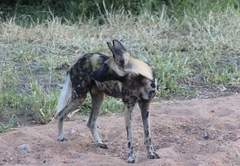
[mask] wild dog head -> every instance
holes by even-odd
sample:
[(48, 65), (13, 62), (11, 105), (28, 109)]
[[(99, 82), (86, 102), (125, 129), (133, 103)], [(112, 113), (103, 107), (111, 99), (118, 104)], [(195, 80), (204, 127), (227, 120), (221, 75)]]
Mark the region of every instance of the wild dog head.
[(114, 41), (113, 39), (113, 44), (107, 42), (107, 44), (113, 55), (113, 57), (108, 60), (104, 63), (102, 67), (92, 72), (91, 75), (94, 80), (101, 82), (112, 80), (117, 80), (122, 82), (129, 75), (141, 75), (151, 80), (154, 80), (153, 72), (151, 67), (147, 64), (137, 59), (131, 57), (122, 43), (115, 39)]

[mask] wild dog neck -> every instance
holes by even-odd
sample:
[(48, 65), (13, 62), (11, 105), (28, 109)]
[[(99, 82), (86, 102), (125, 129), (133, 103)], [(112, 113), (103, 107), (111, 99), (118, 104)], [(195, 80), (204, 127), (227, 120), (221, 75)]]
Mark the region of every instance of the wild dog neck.
[(155, 79), (155, 75), (153, 69), (146, 63), (134, 58), (129, 57), (128, 59), (128, 63), (127, 64), (123, 66), (119, 66), (119, 64), (114, 60), (116, 59), (112, 58), (106, 61), (105, 62), (100, 68), (95, 70), (91, 73), (91, 77), (96, 81), (101, 82), (112, 80), (120, 81), (120, 82), (124, 83), (129, 84), (128, 81), (133, 79), (133, 78), (139, 82), (140, 84), (143, 79), (149, 79), (147, 80), (154, 81)]
[(141, 75), (153, 81), (154, 80), (152, 72), (152, 68), (149, 65), (142, 61), (134, 58), (129, 57), (129, 61), (125, 68), (123, 69), (127, 72), (133, 73), (137, 75)]

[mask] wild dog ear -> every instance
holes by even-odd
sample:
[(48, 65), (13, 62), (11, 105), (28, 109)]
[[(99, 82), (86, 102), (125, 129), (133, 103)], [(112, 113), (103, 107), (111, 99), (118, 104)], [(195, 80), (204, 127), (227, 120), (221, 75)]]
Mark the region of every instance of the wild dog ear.
[(114, 50), (112, 44), (109, 42), (107, 42), (107, 44), (109, 48), (113, 54), (114, 57)]
[(112, 52), (113, 53), (113, 57), (117, 65), (123, 69), (125, 68), (126, 65), (127, 67), (129, 56), (125, 48), (118, 40), (114, 39), (113, 42), (113, 46), (111, 43), (107, 42), (109, 48)]
[(121, 42), (115, 39), (113, 41), (113, 47), (117, 49), (122, 50), (124, 52), (128, 51), (126, 49)]

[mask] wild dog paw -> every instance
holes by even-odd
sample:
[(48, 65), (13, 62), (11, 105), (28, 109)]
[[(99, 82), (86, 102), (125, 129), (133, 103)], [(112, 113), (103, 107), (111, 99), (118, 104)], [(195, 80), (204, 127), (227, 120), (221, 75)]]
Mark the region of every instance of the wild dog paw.
[(102, 143), (97, 143), (96, 146), (103, 149), (108, 149), (107, 145)]
[(65, 138), (58, 138), (57, 140), (61, 142), (66, 141), (68, 140)]
[(133, 156), (129, 156), (127, 160), (127, 163), (135, 163), (135, 158)]
[(148, 158), (151, 159), (159, 159), (160, 158), (159, 155), (154, 152), (150, 154), (148, 154)]

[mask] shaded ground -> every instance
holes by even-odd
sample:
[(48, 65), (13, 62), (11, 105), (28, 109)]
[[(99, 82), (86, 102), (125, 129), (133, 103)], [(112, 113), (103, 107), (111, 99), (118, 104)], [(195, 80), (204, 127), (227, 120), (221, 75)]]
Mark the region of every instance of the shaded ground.
[[(157, 103), (152, 103), (150, 108), (151, 112), (151, 121), (152, 141), (156, 151), (161, 157), (160, 159), (152, 160), (146, 158), (146, 151), (143, 142), (143, 131), (139, 108), (135, 108), (133, 114), (133, 127), (134, 149), (136, 157), (136, 163), (141, 166), (148, 165), (156, 165), (166, 166), (177, 165), (192, 166), (199, 165), (203, 166), (240, 165), (240, 114), (239, 107), (240, 95), (232, 95), (232, 96), (210, 99), (202, 99), (188, 100), (171, 103), (167, 102)], [(103, 141), (108, 144), (109, 149), (107, 150), (96, 148), (89, 130), (86, 126), (88, 116), (83, 116), (75, 115), (72, 120), (65, 123), (65, 134), (69, 141), (61, 142), (56, 141), (57, 135), (57, 123), (38, 126), (21, 127), (9, 132), (0, 133), (0, 165), (97, 165), (128, 165), (126, 162), (126, 135), (123, 115), (117, 114), (112, 114), (110, 115), (103, 115), (99, 117), (98, 122), (99, 128), (98, 130)]]

